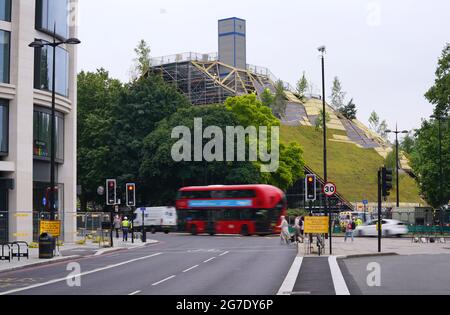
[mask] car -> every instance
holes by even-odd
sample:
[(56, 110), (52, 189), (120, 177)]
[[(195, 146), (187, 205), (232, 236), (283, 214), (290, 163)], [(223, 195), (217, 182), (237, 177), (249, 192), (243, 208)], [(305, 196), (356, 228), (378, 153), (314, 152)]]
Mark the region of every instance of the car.
[[(409, 231), (407, 225), (402, 222), (397, 220), (393, 220), (383, 219), (382, 222), (382, 233), (383, 237), (400, 237), (404, 235), (408, 234)], [(378, 236), (378, 220), (372, 220), (363, 225), (359, 226), (355, 229), (355, 236), (361, 237), (370, 236)]]

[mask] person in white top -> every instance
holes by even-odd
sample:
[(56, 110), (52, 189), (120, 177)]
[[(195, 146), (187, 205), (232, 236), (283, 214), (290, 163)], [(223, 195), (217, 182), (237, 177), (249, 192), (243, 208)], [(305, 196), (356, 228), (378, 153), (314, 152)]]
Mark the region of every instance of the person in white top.
[(277, 227), (280, 228), (281, 228), (280, 238), (281, 238), (282, 243), (286, 243), (288, 246), (289, 244), (290, 239), (289, 224), (286, 219), (285, 216), (281, 216), (281, 225)]

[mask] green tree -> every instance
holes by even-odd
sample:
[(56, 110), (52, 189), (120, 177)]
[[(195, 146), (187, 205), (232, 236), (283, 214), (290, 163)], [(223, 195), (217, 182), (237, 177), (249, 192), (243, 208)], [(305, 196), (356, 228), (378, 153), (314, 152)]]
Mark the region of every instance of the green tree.
[(373, 111), (369, 119), (369, 126), (371, 130), (379, 134), (383, 139), (387, 140), (388, 136), (387, 132), (388, 128), (387, 122), (388, 121), (384, 120), (380, 122), (380, 118), (378, 114), (374, 111)]
[[(323, 110), (322, 108), (319, 112), (319, 114), (316, 119), (315, 127), (317, 131), (323, 130), (324, 125), (323, 120)], [(327, 111), (325, 115), (326, 119), (326, 123), (328, 123), (331, 121), (331, 117), (329, 113)]]
[(333, 83), (331, 99), (331, 104), (336, 110), (340, 110), (344, 105), (345, 98), (346, 94), (342, 89), (342, 85), (338, 77), (335, 77)]
[(136, 56), (134, 60), (134, 65), (132, 71), (132, 80), (135, 80), (144, 75), (148, 73), (151, 67), (151, 60), (150, 56), (151, 50), (149, 46), (146, 41), (142, 39), (134, 50)]
[(297, 83), (296, 89), (298, 94), (301, 99), (304, 99), (306, 93), (309, 87), (309, 84), (304, 71), (302, 77)]
[(95, 72), (86, 72), (82, 71), (78, 76), (78, 107), (77, 111), (78, 121), (77, 128), (78, 134), (77, 141), (78, 145), (77, 164), (78, 164), (77, 175), (78, 184), (81, 188), (80, 205), (83, 212), (87, 211), (89, 202), (96, 202), (101, 204), (102, 202), (96, 192), (98, 186), (104, 186), (106, 178), (113, 175), (110, 171), (110, 166), (109, 162), (112, 152), (111, 148), (114, 135), (112, 128), (113, 123), (112, 116), (112, 110), (115, 104), (118, 104), (120, 96), (124, 89), (123, 85), (117, 80), (110, 78), (109, 73), (103, 69), (100, 69)]
[(272, 107), (273, 114), (279, 119), (280, 119), (284, 118), (286, 114), (287, 102), (283, 83), (280, 79), (276, 84), (275, 87), (276, 91), (273, 104)]
[(433, 207), (437, 207), (449, 203), (450, 191), (450, 132), (448, 124), (442, 124), (442, 158), (443, 176), (441, 176), (439, 151), (438, 122), (434, 121), (424, 121), (420, 130), (416, 130), (414, 148), (411, 154), (412, 167), (413, 169), (422, 194), (425, 200)]
[(352, 120), (356, 119), (357, 111), (356, 106), (353, 102), (353, 99), (351, 99), (351, 100), (346, 106), (342, 107), (339, 111), (344, 117), (350, 120)]
[[(157, 123), (176, 112), (180, 108), (190, 108), (191, 106), (187, 98), (178, 92), (175, 87), (168, 85), (161, 77), (154, 75), (144, 76), (129, 84), (121, 96), (120, 102), (114, 105), (112, 116), (114, 137), (113, 138), (112, 155), (110, 162), (114, 169), (115, 177), (121, 186), (130, 181), (136, 181), (139, 176), (139, 170), (141, 166), (143, 155), (142, 149), (144, 144), (144, 140), (151, 132), (155, 130)], [(138, 190), (138, 198), (145, 198), (146, 191)]]
[(261, 126), (265, 126), (269, 128), (275, 126), (280, 126), (281, 124), (279, 120), (274, 116), (270, 108), (265, 107), (261, 102), (257, 100), (256, 96), (252, 94), (235, 97), (231, 97), (226, 100), (225, 105), (226, 108), (231, 111), (235, 114), (240, 126), (246, 127), (253, 126), (257, 128)]
[(415, 141), (414, 136), (410, 133), (406, 135), (402, 141), (400, 141), (400, 149), (409, 155), (410, 154), (411, 154), (413, 150), (415, 145)]
[(273, 93), (269, 90), (271, 89), (266, 88), (261, 95), (261, 101), (263, 105), (269, 108), (273, 108), (272, 107), (274, 103), (274, 98), (275, 100)]
[[(140, 177), (143, 184), (142, 188), (148, 192), (146, 202), (165, 204), (174, 202), (177, 190), (181, 187), (195, 185), (234, 184), (255, 184), (260, 182), (260, 173), (256, 165), (250, 162), (234, 162), (218, 161), (208, 162), (202, 161), (198, 162), (190, 161), (175, 162), (171, 154), (173, 145), (180, 140), (171, 138), (172, 132), (175, 127), (184, 126), (194, 131), (194, 118), (203, 118), (203, 127), (216, 126), (224, 130), (228, 126), (238, 126), (239, 122), (234, 113), (223, 106), (210, 106), (206, 107), (198, 107), (182, 108), (159, 123), (157, 128), (145, 138), (143, 146), (143, 162), (140, 168)], [(192, 131), (191, 144), (192, 149), (191, 157), (193, 157), (194, 140)], [(203, 139), (203, 147), (211, 140)], [(226, 140), (224, 136), (222, 145), (226, 148)]]
[(425, 95), (428, 100), (435, 106), (435, 115), (440, 116), (448, 116), (450, 109), (450, 43), (447, 43), (443, 51), (442, 55), (438, 62), (438, 67), (436, 71), (436, 76), (435, 85), (429, 89), (429, 91)]
[[(280, 143), (280, 162), (278, 170), (274, 173), (269, 173), (261, 174), (261, 178), (260, 183), (270, 184), (276, 186), (285, 191), (291, 187), (295, 182), (304, 177), (304, 169), (305, 163), (303, 157), (303, 151), (300, 145), (293, 143), (286, 145)], [(233, 112), (236, 116), (240, 125), (245, 127), (253, 126), (257, 128), (264, 126), (270, 128), (280, 126), (280, 122), (272, 113), (269, 109), (261, 104), (254, 95), (245, 95), (228, 99), (225, 103), (227, 109)], [(256, 163), (259, 169), (260, 163)]]

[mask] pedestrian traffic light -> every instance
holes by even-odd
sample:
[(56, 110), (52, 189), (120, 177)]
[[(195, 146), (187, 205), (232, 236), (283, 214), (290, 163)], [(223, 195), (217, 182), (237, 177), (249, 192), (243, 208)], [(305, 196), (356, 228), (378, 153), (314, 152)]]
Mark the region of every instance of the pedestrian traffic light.
[(133, 183), (130, 183), (126, 184), (126, 204), (128, 207), (132, 207), (136, 206), (136, 185)]
[(108, 179), (106, 182), (107, 189), (106, 190), (106, 204), (111, 206), (112, 205), (116, 205), (117, 203), (117, 183), (115, 179)]
[(386, 197), (390, 196), (390, 192), (393, 188), (393, 173), (392, 169), (389, 169), (385, 167), (382, 170), (382, 194), (384, 198), (388, 198)]
[(305, 193), (306, 201), (316, 201), (317, 197), (316, 186), (316, 176), (314, 175), (307, 175), (306, 178), (305, 189)]

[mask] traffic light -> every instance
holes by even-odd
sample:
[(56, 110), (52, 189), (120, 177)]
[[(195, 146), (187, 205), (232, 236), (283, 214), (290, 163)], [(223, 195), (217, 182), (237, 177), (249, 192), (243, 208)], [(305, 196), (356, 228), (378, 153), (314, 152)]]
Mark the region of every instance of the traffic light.
[(126, 204), (128, 207), (132, 207), (136, 206), (136, 185), (133, 183), (130, 183), (126, 184)]
[(107, 186), (106, 193), (106, 204), (111, 206), (112, 205), (116, 205), (117, 203), (117, 183), (115, 179), (108, 179), (106, 182), (106, 188)]
[(314, 175), (307, 175), (306, 178), (305, 189), (305, 193), (306, 201), (316, 201), (317, 197), (316, 186), (316, 176)]
[(389, 169), (385, 167), (382, 170), (382, 195), (385, 199), (386, 198), (389, 196), (390, 196), (390, 192), (393, 188), (393, 173), (392, 169)]

